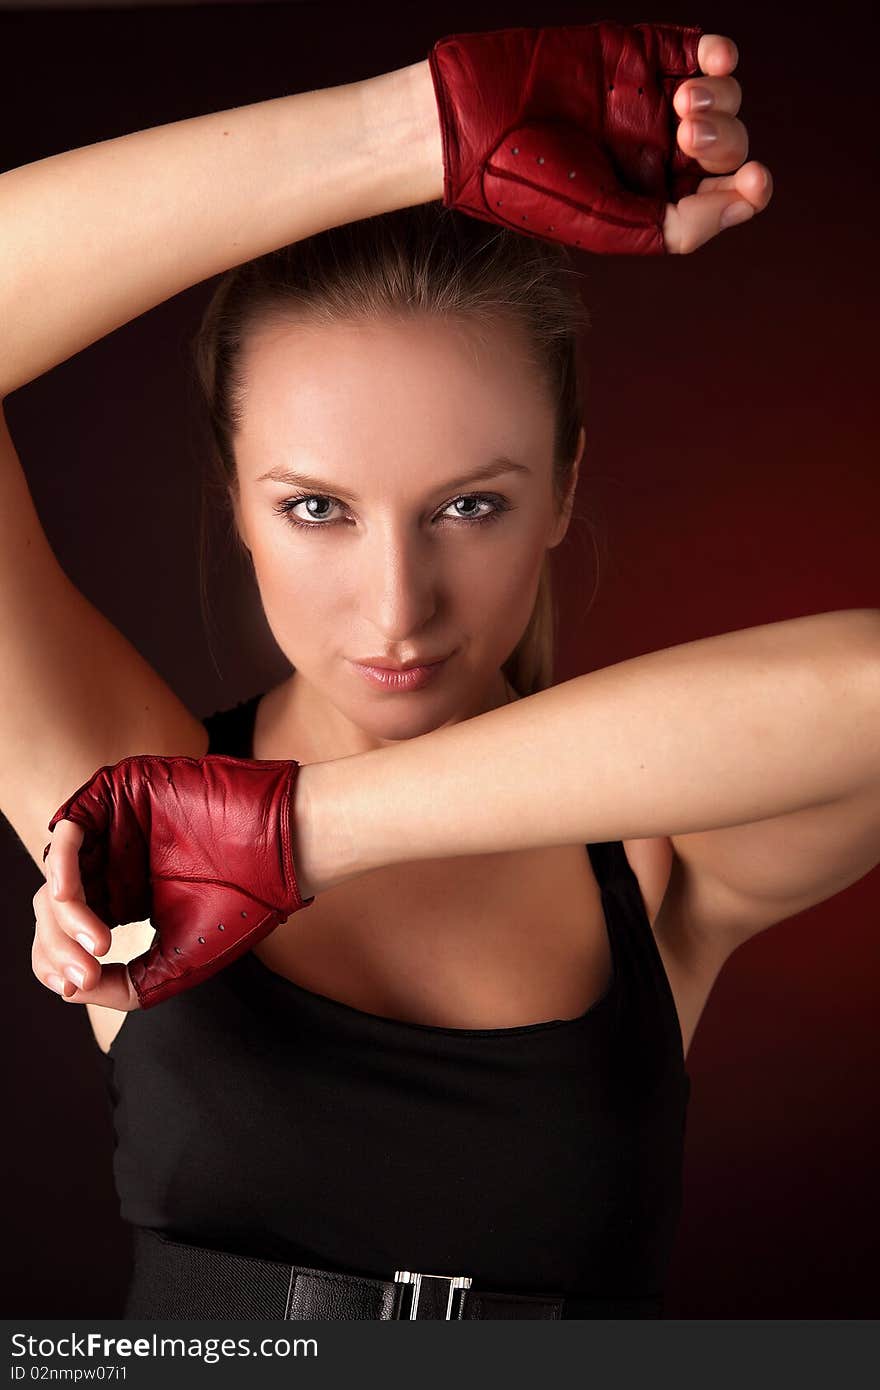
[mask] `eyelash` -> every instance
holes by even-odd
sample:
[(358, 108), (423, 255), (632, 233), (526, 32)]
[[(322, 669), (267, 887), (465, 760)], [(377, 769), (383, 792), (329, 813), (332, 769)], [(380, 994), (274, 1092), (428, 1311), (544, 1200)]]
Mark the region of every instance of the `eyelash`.
[[(302, 502), (316, 498), (336, 503), (336, 499), (322, 494), (300, 494), (300, 495), (286, 499), (274, 508), (277, 513), (282, 514), (289, 525), (305, 529), (324, 529), (338, 523), (334, 521), (305, 521), (292, 515), (292, 508)], [(454, 517), (446, 519), (474, 526), (499, 520), (502, 514), (511, 509), (511, 504), (504, 499), (493, 495), (475, 494), (463, 494), (451, 500), (448, 506), (465, 499), (491, 503), (495, 510), (482, 516), (470, 517)]]

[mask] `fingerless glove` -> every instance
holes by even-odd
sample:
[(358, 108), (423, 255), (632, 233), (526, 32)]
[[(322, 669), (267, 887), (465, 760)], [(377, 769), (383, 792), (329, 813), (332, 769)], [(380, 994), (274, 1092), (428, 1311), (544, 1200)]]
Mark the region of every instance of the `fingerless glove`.
[(85, 831), (78, 862), (87, 906), (110, 927), (150, 918), (157, 935), (148, 951), (128, 964), (128, 971), (143, 1009), (197, 985), (239, 957), (293, 913), (315, 901), (300, 897), (292, 853), (294, 793), (300, 764), (293, 760), (251, 760), (216, 754), (200, 758), (137, 756), (101, 768), (54, 813), (48, 829), (67, 818)]
[(606, 20), (586, 25), (510, 29), (445, 37), (435, 44), (429, 58), (442, 130), (445, 205), (521, 232), (599, 253), (664, 254), (663, 227), (667, 204), (695, 191), (705, 174), (698, 161), (684, 154), (676, 142), (677, 117), (671, 101), (680, 82), (701, 73), (696, 56), (702, 28), (669, 24), (625, 24)]

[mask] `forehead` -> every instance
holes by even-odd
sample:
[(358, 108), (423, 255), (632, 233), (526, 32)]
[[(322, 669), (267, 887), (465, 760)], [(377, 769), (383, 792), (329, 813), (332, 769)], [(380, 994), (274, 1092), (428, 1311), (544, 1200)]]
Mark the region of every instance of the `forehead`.
[(518, 453), (530, 444), (540, 448), (553, 421), (553, 410), (540, 375), (531, 361), (521, 327), (509, 322), (421, 318), (324, 324), (276, 323), (253, 330), (242, 353), (242, 424), (238, 444), (266, 446), (272, 438), (328, 444), (358, 440), (362, 448), (386, 447), (396, 434), (416, 448), (433, 440), (455, 437), (467, 448)]

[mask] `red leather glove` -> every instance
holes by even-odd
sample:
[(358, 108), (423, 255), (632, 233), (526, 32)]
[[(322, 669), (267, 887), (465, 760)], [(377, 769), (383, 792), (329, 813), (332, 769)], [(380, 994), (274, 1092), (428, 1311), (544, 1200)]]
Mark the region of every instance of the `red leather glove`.
[(157, 934), (149, 950), (127, 965), (142, 1009), (195, 986), (233, 962), (294, 912), (314, 902), (300, 897), (292, 855), (292, 809), (299, 764), (292, 760), (251, 760), (216, 754), (201, 758), (137, 756), (101, 768), (57, 810), (49, 824), (50, 831), (63, 818), (84, 828), (78, 863), (87, 906), (110, 927), (150, 918)]
[(442, 130), (444, 169), (444, 205), (527, 234), (600, 253), (665, 254), (663, 231), (666, 205), (694, 192), (705, 173), (698, 161), (684, 154), (676, 142), (677, 115), (671, 101), (681, 82), (700, 73), (696, 54), (702, 28), (661, 23), (628, 25), (605, 20), (587, 25), (513, 29), (449, 36), (437, 42), (429, 56)]

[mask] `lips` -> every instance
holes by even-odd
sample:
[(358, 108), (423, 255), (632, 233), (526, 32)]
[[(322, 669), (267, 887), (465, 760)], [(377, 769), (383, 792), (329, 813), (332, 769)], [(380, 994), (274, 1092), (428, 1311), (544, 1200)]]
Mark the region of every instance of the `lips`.
[(374, 686), (390, 691), (411, 691), (420, 689), (438, 676), (445, 667), (448, 657), (428, 664), (421, 664), (403, 669), (362, 663), (352, 663), (353, 669)]

